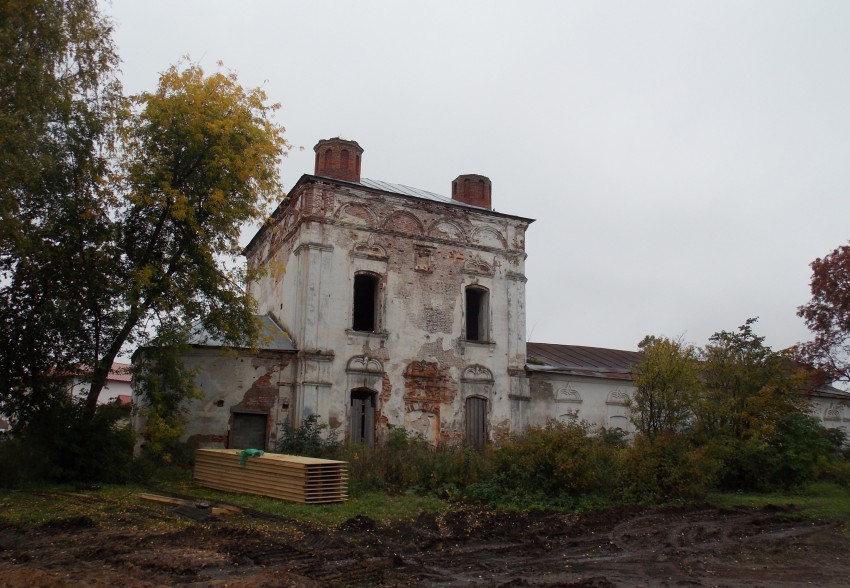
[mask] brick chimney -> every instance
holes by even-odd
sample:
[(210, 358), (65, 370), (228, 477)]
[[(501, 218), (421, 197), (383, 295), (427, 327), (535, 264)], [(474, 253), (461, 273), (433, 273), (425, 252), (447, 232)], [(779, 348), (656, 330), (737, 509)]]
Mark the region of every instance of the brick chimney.
[(338, 137), (330, 139), (321, 140), (315, 145), (314, 150), (316, 154), (314, 175), (326, 177), (352, 182), (359, 182), (361, 171), (361, 156), (363, 150), (356, 141), (345, 140)]
[(488, 209), (492, 209), (491, 202), (491, 180), (485, 176), (474, 174), (465, 174), (457, 177), (452, 183), (452, 199), (466, 204)]

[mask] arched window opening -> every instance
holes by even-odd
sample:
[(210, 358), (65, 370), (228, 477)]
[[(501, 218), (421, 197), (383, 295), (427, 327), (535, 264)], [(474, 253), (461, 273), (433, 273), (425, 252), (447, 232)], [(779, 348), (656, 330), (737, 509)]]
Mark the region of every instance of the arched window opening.
[(340, 151), (340, 167), (344, 170), (348, 170), (349, 164), (349, 152), (346, 148)]
[(373, 275), (364, 273), (355, 274), (354, 280), (353, 305), (353, 316), (352, 329), (356, 331), (371, 332), (378, 332), (378, 327), (377, 321), (378, 315), (378, 301), (379, 281), (377, 277)]
[(472, 341), (489, 341), (489, 292), (483, 288), (472, 286), (468, 286), (465, 291), (466, 328), (465, 339)]
[(332, 150), (328, 148), (325, 152), (324, 157), (324, 162), (325, 168), (330, 169), (332, 165)]
[(350, 405), (350, 442), (356, 444), (362, 444), (369, 448), (374, 447), (375, 439), (375, 395), (371, 390), (365, 389), (358, 389), (351, 392)]

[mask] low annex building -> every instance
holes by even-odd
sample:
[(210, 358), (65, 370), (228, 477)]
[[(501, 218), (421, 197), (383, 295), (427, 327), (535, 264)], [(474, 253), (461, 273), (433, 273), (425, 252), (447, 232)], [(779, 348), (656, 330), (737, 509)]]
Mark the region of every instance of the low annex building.
[(393, 427), (403, 427), (436, 444), (456, 442), (478, 447), (499, 436), (555, 419), (629, 431), (627, 400), (633, 393), (631, 367), (642, 358), (639, 352), (526, 342), (525, 232), (534, 219), (493, 211), (491, 181), (478, 174), (459, 175), (450, 185), (451, 198), (406, 186), (361, 177), (362, 149), (357, 142), (334, 137), (316, 144), (314, 174), (301, 177), (264, 227), (252, 239), (245, 250), (248, 265), (264, 268), (263, 277), (247, 287), (257, 302), (266, 334), (259, 350), (237, 349), (224, 352), (221, 343), (200, 332), (185, 359), (206, 397), (191, 401), (185, 439), (198, 448), (273, 448), (282, 424), (297, 426), (313, 414), (350, 442), (374, 445)]

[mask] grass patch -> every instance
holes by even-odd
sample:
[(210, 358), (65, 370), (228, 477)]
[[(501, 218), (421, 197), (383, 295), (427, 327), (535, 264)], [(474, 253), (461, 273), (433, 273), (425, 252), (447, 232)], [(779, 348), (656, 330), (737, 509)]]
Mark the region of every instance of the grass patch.
[(844, 529), (850, 528), (850, 489), (831, 483), (810, 483), (793, 492), (760, 494), (750, 493), (717, 493), (710, 496), (709, 503), (722, 508), (751, 507), (761, 508), (773, 505), (780, 506), (794, 506), (796, 515), (816, 520), (836, 520), (845, 522)]
[(410, 494), (400, 495), (389, 495), (382, 492), (362, 492), (352, 496), (346, 502), (330, 504), (297, 504), (267, 497), (227, 492), (194, 486), (183, 486), (172, 491), (210, 501), (224, 502), (254, 509), (269, 514), (293, 519), (305, 523), (325, 527), (338, 525), (356, 516), (364, 516), (381, 523), (412, 519), (424, 512), (434, 513), (446, 511), (450, 504), (433, 496), (422, 496)]
[[(95, 491), (80, 491), (71, 486), (38, 486), (20, 490), (0, 490), (0, 523), (27, 526), (55, 525), (108, 526), (115, 524), (147, 529), (188, 525), (193, 523), (172, 513), (172, 507), (142, 501), (137, 497), (137, 493), (157, 491), (139, 486), (104, 486)], [(336, 526), (358, 515), (368, 517), (379, 523), (411, 519), (424, 512), (442, 512), (449, 508), (448, 503), (434, 497), (411, 495), (392, 496), (379, 492), (363, 492), (340, 504), (308, 505), (296, 504), (265, 497), (217, 491), (183, 483), (159, 487), (164, 491), (173, 492), (212, 502), (225, 502), (254, 509), (269, 514), (290, 518), (307, 525), (324, 528)]]
[[(116, 526), (141, 530), (173, 529), (196, 524), (173, 513), (171, 507), (139, 500), (137, 493), (157, 491), (136, 485), (106, 485), (96, 490), (81, 490), (72, 486), (39, 485), (20, 490), (0, 490), (0, 523), (30, 527), (49, 526), (75, 527), (97, 526), (106, 528)], [(452, 504), (434, 497), (409, 494), (389, 495), (382, 492), (360, 492), (344, 503), (321, 505), (300, 505), (264, 497), (211, 490), (182, 481), (160, 486), (161, 491), (173, 492), (212, 502), (226, 502), (294, 520), (300, 525), (325, 529), (337, 526), (357, 516), (365, 516), (379, 523), (413, 519), (422, 513), (441, 513), (452, 509)], [(850, 489), (831, 483), (812, 483), (794, 492), (761, 494), (747, 493), (712, 494), (708, 502), (720, 508), (750, 507), (761, 508), (772, 505), (784, 507), (793, 506), (790, 517), (843, 522), (842, 530), (850, 537)], [(596, 507), (610, 505), (604, 503), (596, 504), (552, 505), (501, 505), (502, 510), (527, 510), (531, 508), (553, 508), (560, 511), (592, 510)], [(234, 523), (251, 526), (265, 526), (270, 522), (237, 516), (226, 518)]]
[(0, 490), (0, 523), (30, 527), (45, 526), (109, 526), (113, 525), (128, 526), (139, 529), (171, 528), (184, 522), (158, 506), (143, 502), (135, 495), (143, 490), (137, 486), (107, 485), (95, 490), (80, 490), (72, 486), (39, 485), (15, 490)]

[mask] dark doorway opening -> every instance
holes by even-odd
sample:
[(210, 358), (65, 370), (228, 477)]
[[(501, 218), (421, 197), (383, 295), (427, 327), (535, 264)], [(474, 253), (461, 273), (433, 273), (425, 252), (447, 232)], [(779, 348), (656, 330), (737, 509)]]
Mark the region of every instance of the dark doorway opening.
[(229, 448), (245, 449), (249, 448), (266, 450), (266, 436), (267, 414), (243, 413), (234, 413), (232, 416), (232, 424), (228, 444)]
[(362, 444), (368, 447), (374, 447), (375, 439), (375, 395), (371, 390), (359, 389), (351, 392), (350, 415), (350, 441), (353, 443)]

